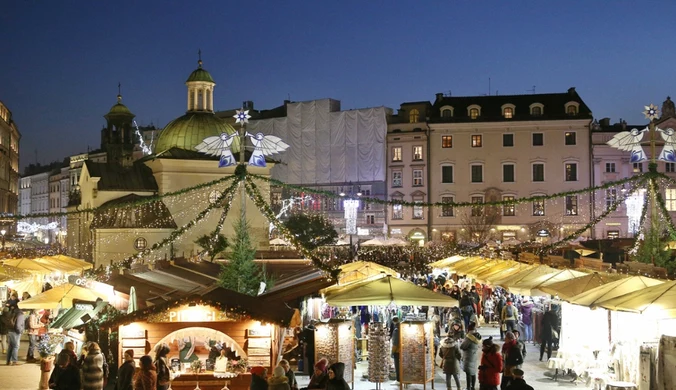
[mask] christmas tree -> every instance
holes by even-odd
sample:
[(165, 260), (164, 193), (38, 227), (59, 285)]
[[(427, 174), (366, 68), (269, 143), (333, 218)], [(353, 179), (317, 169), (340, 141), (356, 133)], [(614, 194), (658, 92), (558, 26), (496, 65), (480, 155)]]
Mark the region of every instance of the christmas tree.
[(249, 223), (244, 217), (240, 217), (239, 221), (234, 224), (235, 235), (232, 240), (230, 256), (227, 264), (222, 265), (219, 277), (219, 285), (224, 288), (254, 296), (258, 294), (261, 282), (264, 281), (264, 275), (259, 265), (254, 262), (256, 250), (251, 241), (249, 233)]

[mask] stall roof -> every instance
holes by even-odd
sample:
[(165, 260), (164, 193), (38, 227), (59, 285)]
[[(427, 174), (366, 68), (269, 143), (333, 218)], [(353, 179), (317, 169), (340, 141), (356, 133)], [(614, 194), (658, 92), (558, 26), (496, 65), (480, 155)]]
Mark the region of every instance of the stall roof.
[(336, 282), (330, 280), (323, 271), (315, 269), (313, 270), (305, 270), (296, 272), (276, 281), (273, 287), (260, 297), (269, 303), (283, 303), (292, 301), (296, 299), (316, 293), (320, 290), (332, 285)]
[(114, 286), (115, 290), (127, 294), (129, 293), (131, 287), (134, 286), (137, 293), (137, 302), (145, 306), (147, 301), (152, 304), (156, 304), (184, 297), (186, 294), (180, 291), (139, 278), (129, 274), (125, 274), (121, 275), (113, 275), (108, 283)]
[(48, 326), (52, 328), (72, 329), (85, 323), (81, 318), (86, 315), (88, 315), (92, 318), (100, 312), (108, 303), (103, 301), (94, 302), (94, 308), (90, 310), (78, 308), (75, 306), (66, 311)]
[(189, 280), (174, 276), (168, 273), (153, 270), (148, 272), (134, 274), (135, 277), (177, 290), (187, 293), (194, 292), (205, 287)]
[(190, 296), (170, 301), (135, 311), (131, 313), (122, 315), (100, 325), (106, 327), (113, 327), (130, 323), (145, 319), (152, 314), (168, 310), (175, 307), (187, 304), (196, 303), (211, 305), (225, 311), (225, 310), (237, 312), (256, 320), (285, 325), (289, 323), (294, 313), (293, 309), (290, 309), (283, 305), (267, 305), (261, 298), (247, 295), (219, 287), (213, 287), (203, 291), (198, 294), (191, 294)]

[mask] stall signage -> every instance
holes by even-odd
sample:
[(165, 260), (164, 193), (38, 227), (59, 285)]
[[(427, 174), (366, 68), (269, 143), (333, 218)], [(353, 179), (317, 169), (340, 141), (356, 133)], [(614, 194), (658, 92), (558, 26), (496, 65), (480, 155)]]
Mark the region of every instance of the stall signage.
[(542, 229), (537, 231), (537, 236), (542, 237), (549, 237), (550, 234), (548, 230), (544, 229)]
[(189, 306), (185, 305), (160, 313), (154, 314), (148, 317), (148, 322), (164, 323), (195, 322), (210, 322), (233, 321), (235, 318), (229, 318), (227, 314), (214, 307), (203, 305)]
[(90, 303), (74, 303), (75, 310), (90, 311), (94, 310), (94, 305)]

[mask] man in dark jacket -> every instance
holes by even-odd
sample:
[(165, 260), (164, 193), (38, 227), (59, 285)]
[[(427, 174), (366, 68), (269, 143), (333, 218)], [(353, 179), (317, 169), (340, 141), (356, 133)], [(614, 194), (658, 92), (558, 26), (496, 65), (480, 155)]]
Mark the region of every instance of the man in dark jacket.
[(520, 337), (520, 333), (517, 329), (513, 331), (514, 336), (516, 339), (518, 348), (521, 350), (522, 356), (524, 360), (525, 360), (527, 352), (525, 344), (521, 339)]
[(134, 351), (130, 349), (124, 352), (124, 362), (119, 368), (118, 373), (118, 377), (116, 385), (116, 390), (133, 390), (133, 379), (135, 372)]
[(328, 372), (328, 379), (326, 390), (351, 390), (349, 384), (345, 381), (344, 377), (345, 365), (341, 362), (337, 362), (330, 366)]
[(541, 334), (540, 357), (539, 361), (542, 361), (545, 350), (545, 345), (547, 350), (547, 359), (551, 358), (552, 350), (552, 344), (555, 337), (554, 333), (558, 331), (558, 318), (555, 312), (548, 308), (546, 312), (544, 313), (541, 324)]
[(7, 353), (7, 365), (17, 365), (20, 339), (20, 337), (24, 330), (25, 326), (25, 318), (23, 313), (17, 306), (13, 306), (10, 310), (10, 326), (8, 330), (8, 343), (9, 345)]
[(534, 388), (527, 384), (523, 378), (524, 372), (520, 369), (516, 368), (512, 370), (513, 378), (514, 378), (511, 383), (507, 388), (507, 390), (534, 390)]

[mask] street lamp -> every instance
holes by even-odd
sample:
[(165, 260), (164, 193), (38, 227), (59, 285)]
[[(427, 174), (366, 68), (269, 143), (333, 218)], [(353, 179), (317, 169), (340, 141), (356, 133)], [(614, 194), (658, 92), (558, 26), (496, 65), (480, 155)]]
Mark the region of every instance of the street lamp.
[(2, 229), (1, 231), (0, 229), (0, 234), (2, 238), (1, 237), (2, 243), (2, 249), (4, 252), (5, 248), (5, 234), (8, 232), (4, 229)]

